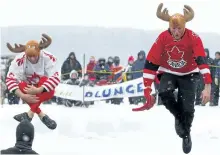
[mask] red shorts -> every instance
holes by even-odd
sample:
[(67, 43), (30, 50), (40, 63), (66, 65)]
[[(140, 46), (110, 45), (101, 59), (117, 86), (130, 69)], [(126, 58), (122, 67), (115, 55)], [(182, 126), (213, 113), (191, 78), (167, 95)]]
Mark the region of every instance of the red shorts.
[[(34, 112), (38, 114), (41, 112), (40, 107), (39, 109), (40, 104), (44, 102), (45, 101), (50, 100), (54, 95), (55, 91), (54, 90), (49, 92), (44, 92), (40, 94), (35, 95), (40, 98), (39, 99), (40, 101), (36, 103), (27, 103), (30, 107), (32, 112)], [(28, 84), (25, 82), (20, 82), (19, 84), (19, 88), (22, 92), (26, 94), (24, 90), (25, 86), (26, 88)], [(43, 85), (43, 83), (49, 78), (45, 77), (41, 77), (39, 82), (36, 86), (35, 84), (35, 87), (39, 87)]]

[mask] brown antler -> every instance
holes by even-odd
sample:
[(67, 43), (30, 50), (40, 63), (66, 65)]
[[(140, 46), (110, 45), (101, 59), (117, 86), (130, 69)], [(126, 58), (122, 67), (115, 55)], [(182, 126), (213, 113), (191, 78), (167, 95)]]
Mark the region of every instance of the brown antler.
[(193, 9), (189, 6), (188, 5), (184, 5), (184, 9), (183, 9), (185, 21), (187, 22), (191, 21), (194, 17), (194, 13)]
[(42, 34), (42, 37), (43, 35), (41, 42), (40, 40), (39, 48), (42, 49), (46, 48), (50, 45), (52, 41), (51, 37), (50, 37), (46, 34)]
[(7, 46), (10, 51), (14, 53), (20, 53), (25, 51), (25, 45), (19, 44), (20, 45), (15, 44), (15, 48), (14, 48), (9, 44), (11, 43), (7, 43)]
[(170, 16), (168, 12), (168, 9), (166, 8), (161, 12), (163, 5), (163, 3), (160, 3), (157, 9), (157, 13), (156, 14), (158, 18), (165, 21), (169, 21), (170, 20)]

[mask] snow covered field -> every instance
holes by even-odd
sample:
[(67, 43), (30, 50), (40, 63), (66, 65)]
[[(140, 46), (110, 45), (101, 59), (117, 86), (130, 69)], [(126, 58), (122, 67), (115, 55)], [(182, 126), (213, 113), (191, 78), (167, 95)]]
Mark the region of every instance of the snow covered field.
[[(58, 125), (57, 129), (52, 131), (45, 127), (36, 116), (33, 120), (36, 132), (33, 147), (34, 150), (41, 154), (59, 154), (86, 155), (169, 155), (183, 155), (182, 150), (182, 140), (175, 134), (174, 125), (174, 120), (169, 112), (162, 106), (157, 106), (149, 111), (136, 113), (131, 111), (132, 106), (124, 104), (120, 106), (105, 104), (101, 102), (88, 108), (67, 108), (62, 106), (52, 105), (42, 105), (41, 107), (49, 116), (57, 121)], [(194, 120), (192, 131), (192, 136), (193, 146), (191, 155), (205, 155), (209, 154), (214, 155), (220, 155), (220, 107), (196, 107), (196, 116)], [(15, 106), (4, 105), (4, 108), (0, 108), (0, 149), (4, 149), (13, 146), (15, 142), (15, 129), (18, 123), (13, 118), (14, 115), (22, 112), (28, 110), (28, 105), (13, 105)]]

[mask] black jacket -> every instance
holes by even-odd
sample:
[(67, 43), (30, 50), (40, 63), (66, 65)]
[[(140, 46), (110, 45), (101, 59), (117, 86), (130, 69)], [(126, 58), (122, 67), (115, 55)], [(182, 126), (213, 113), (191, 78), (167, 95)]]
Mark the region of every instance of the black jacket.
[(17, 126), (16, 133), (16, 142), (15, 146), (4, 150), (1, 150), (0, 154), (39, 154), (32, 150), (32, 145), (34, 138), (34, 127), (28, 120), (24, 120)]
[[(61, 68), (62, 80), (66, 80), (70, 78), (70, 75), (69, 75), (72, 70), (74, 70), (78, 72), (78, 76), (80, 77), (82, 76), (81, 72), (82, 68), (81, 65), (77, 59), (76, 59), (75, 54), (74, 52), (71, 52), (68, 57), (64, 62)], [(71, 64), (70, 56), (72, 55), (75, 57), (74, 61), (73, 59), (72, 62), (74, 64)]]
[(210, 71), (212, 79), (214, 79), (215, 75), (215, 72), (216, 68), (212, 66), (216, 65), (214, 63), (214, 61), (211, 57), (210, 59), (210, 54), (209, 49), (205, 48), (205, 52), (207, 53), (206, 59), (207, 63), (210, 67)]

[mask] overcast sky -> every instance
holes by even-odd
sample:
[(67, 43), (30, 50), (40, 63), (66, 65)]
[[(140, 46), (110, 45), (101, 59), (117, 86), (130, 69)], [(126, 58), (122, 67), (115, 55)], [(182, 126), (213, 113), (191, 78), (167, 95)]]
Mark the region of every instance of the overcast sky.
[(195, 11), (195, 17), (193, 21), (187, 24), (187, 27), (193, 29), (194, 31), (207, 32), (216, 32), (220, 33), (220, 22), (219, 18), (220, 12), (218, 9), (220, 8), (220, 0), (152, 0), (150, 3), (150, 0), (0, 0), (0, 26), (29, 25), (74, 25), (91, 26), (114, 27), (123, 27), (136, 28), (148, 30), (162, 29), (167, 28), (168, 24), (156, 18), (155, 14), (157, 6), (160, 2), (164, 3), (165, 7), (168, 7), (170, 14), (178, 12), (182, 13), (183, 5), (188, 4), (192, 6)]

